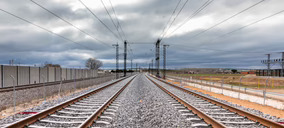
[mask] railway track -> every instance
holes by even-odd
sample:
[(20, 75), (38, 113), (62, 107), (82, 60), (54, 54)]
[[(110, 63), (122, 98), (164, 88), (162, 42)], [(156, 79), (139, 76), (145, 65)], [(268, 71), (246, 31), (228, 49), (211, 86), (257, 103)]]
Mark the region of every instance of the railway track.
[[(275, 122), (266, 119), (250, 113), (228, 105), (224, 103), (220, 102), (205, 95), (200, 94), (195, 92), (169, 83), (163, 80), (156, 78), (147, 76), (147, 78), (164, 91), (172, 97), (178, 102), (184, 105), (180, 107), (187, 115), (187, 120), (191, 121), (191, 122), (195, 123), (197, 122), (196, 126), (202, 127), (206, 127), (206, 125), (218, 128), (226, 127), (259, 128), (265, 127), (276, 128), (284, 128), (284, 126)], [(202, 123), (203, 120), (207, 124)], [(175, 104), (179, 107), (181, 105)], [(184, 106), (187, 110), (183, 109)]]
[(39, 127), (79, 127), (81, 128), (103, 126), (108, 125), (112, 118), (115, 112), (119, 105), (119, 101), (114, 101), (118, 96), (130, 83), (136, 76), (131, 77), (122, 79), (92, 91), (82, 95), (60, 104), (53, 107), (45, 110), (35, 115), (31, 116), (7, 126), (7, 128), (24, 127), (28, 127), (32, 128)]
[[(49, 86), (56, 85), (61, 83), (61, 81), (56, 81), (54, 82), (39, 83), (35, 84), (21, 85), (15, 86), (15, 90), (21, 90), (40, 87), (47, 86)], [(76, 79), (75, 81), (77, 81), (77, 82), (86, 80), (95, 79), (107, 77), (114, 77), (112, 76), (101, 76), (97, 77), (89, 78), (80, 79)], [(9, 86), (11, 87), (6, 87), (0, 88), (0, 93), (2, 92), (6, 92), (13, 91), (14, 87), (13, 89), (13, 86)], [(62, 84), (69, 83), (75, 82), (74, 81), (74, 78), (73, 80), (66, 80), (62, 81)]]

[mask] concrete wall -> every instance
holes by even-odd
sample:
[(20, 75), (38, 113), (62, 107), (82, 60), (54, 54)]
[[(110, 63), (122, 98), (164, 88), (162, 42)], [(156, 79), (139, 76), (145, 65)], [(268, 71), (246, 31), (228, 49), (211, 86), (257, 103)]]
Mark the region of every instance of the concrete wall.
[(30, 67), (30, 83), (32, 84), (39, 83), (39, 67)]
[(55, 68), (53, 67), (48, 67), (48, 82), (54, 82), (55, 80)]
[(67, 80), (67, 69), (66, 68), (62, 68), (61, 71), (61, 76), (63, 81), (66, 80)]
[(96, 70), (82, 69), (69, 69), (63, 68), (45, 67), (37, 67), (17, 66), (11, 66), (1, 65), (0, 72), (0, 88), (5, 87), (9, 87), (13, 86), (13, 79), (9, 76), (12, 75), (15, 77), (15, 85), (24, 85), (41, 83), (48, 82), (52, 82), (64, 80), (83, 79), (95, 77), (99, 76)]
[(30, 78), (29, 80), (30, 75), (30, 71), (29, 67), (18, 66), (18, 85), (25, 85), (30, 84)]
[(47, 81), (48, 77), (47, 68), (45, 67), (46, 68), (41, 67), (40, 70), (40, 83), (48, 82)]
[(0, 88), (3, 87), (2, 78), (3, 80), (2, 75), (2, 65), (0, 65)]
[(71, 72), (72, 72), (71, 69), (66, 69), (67, 71), (67, 80), (71, 80), (72, 79)]
[(55, 81), (61, 81), (61, 68), (55, 68)]
[(12, 75), (15, 79), (15, 87), (17, 84), (17, 66), (4, 66), (3, 69), (4, 82), (3, 83), (4, 87), (9, 87), (13, 86), (13, 80), (10, 75)]

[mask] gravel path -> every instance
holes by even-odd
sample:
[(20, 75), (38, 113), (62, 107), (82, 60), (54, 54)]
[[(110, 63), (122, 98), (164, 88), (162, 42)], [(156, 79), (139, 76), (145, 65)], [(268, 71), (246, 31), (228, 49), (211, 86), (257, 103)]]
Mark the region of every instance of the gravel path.
[(144, 74), (139, 74), (135, 79), (117, 99), (122, 103), (119, 107), (114, 118), (113, 123), (108, 127), (141, 127), (145, 128), (166, 127), (190, 127), (191, 123), (185, 120), (185, 117), (181, 116), (181, 115), (168, 101), (171, 97), (166, 94), (147, 79)]
[[(106, 85), (115, 81), (114, 79), (114, 81), (110, 81), (97, 85), (92, 86), (87, 89), (77, 93), (75, 93), (71, 95), (56, 99), (56, 100), (49, 101), (42, 104), (33, 108), (25, 110), (25, 112), (39, 112), (43, 110), (53, 106), (55, 105), (71, 99), (78, 96), (93, 90)], [(10, 116), (8, 117), (0, 120), (0, 127), (4, 127), (6, 125), (14, 122), (27, 117), (32, 115), (14, 114), (16, 115)]]

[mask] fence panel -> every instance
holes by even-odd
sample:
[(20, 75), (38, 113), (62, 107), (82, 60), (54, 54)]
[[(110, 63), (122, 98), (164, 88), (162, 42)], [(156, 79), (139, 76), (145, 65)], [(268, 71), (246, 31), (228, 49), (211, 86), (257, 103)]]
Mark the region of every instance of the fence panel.
[(30, 74), (29, 67), (27, 67), (19, 66), (18, 69), (18, 85), (26, 85), (30, 84), (30, 80), (29, 82), (30, 78), (29, 80)]
[(3, 78), (4, 76), (3, 81), (3, 86), (5, 87), (9, 87), (13, 86), (13, 80), (10, 75), (12, 75), (15, 79), (15, 87), (17, 84), (17, 78), (18, 80), (17, 75), (17, 66), (3, 66)]
[(54, 82), (55, 80), (55, 68), (53, 67), (48, 67), (48, 82)]
[(48, 82), (48, 68), (46, 67), (41, 67), (40, 70), (40, 83)]
[(3, 65), (0, 65), (0, 88), (4, 87), (3, 86), (2, 79), (2, 71)]
[(39, 67), (30, 67), (30, 84), (34, 84), (39, 83), (39, 78), (40, 80), (39, 76), (40, 77), (39, 71), (40, 73), (39, 69), (40, 71)]
[(60, 81), (61, 79), (61, 68), (57, 67), (55, 69), (55, 81)]
[(61, 68), (61, 76), (63, 81), (66, 80), (67, 80), (67, 69), (65, 68)]

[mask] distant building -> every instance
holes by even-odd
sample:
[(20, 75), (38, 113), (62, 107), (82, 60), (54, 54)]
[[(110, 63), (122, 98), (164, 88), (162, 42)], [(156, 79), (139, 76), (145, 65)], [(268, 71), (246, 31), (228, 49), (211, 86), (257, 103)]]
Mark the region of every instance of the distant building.
[(45, 64), (45, 67), (52, 67), (59, 68), (62, 67), (58, 64)]

